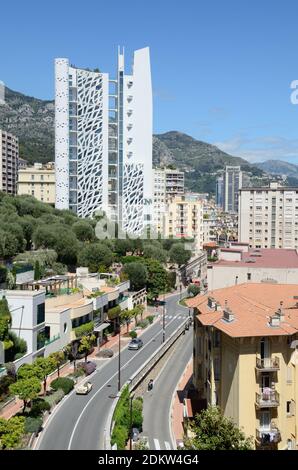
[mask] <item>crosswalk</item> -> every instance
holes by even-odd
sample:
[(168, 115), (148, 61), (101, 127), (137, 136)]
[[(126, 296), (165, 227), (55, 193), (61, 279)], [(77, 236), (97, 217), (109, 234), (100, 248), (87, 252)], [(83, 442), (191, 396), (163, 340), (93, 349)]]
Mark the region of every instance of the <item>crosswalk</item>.
[[(167, 315), (166, 313), (165, 318), (166, 319), (185, 319), (188, 318), (184, 315)], [(159, 313), (158, 318), (162, 318), (163, 316), (164, 315), (160, 314)]]
[(155, 450), (171, 450), (171, 446), (169, 442), (165, 441), (161, 443), (159, 442), (160, 441), (156, 438), (153, 439), (154, 445), (154, 449), (151, 450)]

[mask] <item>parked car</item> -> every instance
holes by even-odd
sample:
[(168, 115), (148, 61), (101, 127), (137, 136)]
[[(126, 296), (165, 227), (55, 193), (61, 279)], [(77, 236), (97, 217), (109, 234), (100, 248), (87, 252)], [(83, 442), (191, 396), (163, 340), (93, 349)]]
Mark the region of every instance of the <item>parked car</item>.
[(140, 349), (143, 345), (143, 341), (139, 338), (133, 338), (128, 345), (128, 349), (132, 350), (136, 350)]
[(84, 371), (86, 375), (89, 375), (95, 371), (97, 366), (96, 367), (96, 363), (92, 361), (86, 361), (88, 362), (83, 362), (79, 364), (79, 368), (80, 366)]
[(76, 394), (86, 395), (90, 392), (92, 388), (92, 383), (90, 382), (88, 382), (77, 386), (76, 389)]

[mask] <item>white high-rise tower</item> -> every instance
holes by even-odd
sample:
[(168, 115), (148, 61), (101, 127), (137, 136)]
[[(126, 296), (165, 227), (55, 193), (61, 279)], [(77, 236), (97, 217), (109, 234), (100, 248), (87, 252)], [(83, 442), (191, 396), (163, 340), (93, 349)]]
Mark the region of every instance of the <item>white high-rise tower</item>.
[(131, 75), (125, 75), (124, 53), (118, 50), (118, 72), (115, 80), (109, 80), (109, 74), (80, 69), (70, 66), (68, 59), (56, 59), (55, 64), (56, 97), (55, 104), (55, 148), (56, 170), (56, 207), (60, 209), (71, 209), (82, 217), (92, 216), (98, 208), (106, 212), (109, 218), (118, 222), (123, 231), (133, 234), (140, 234), (146, 225), (151, 223), (152, 197), (152, 94), (149, 47), (134, 52), (133, 70)]

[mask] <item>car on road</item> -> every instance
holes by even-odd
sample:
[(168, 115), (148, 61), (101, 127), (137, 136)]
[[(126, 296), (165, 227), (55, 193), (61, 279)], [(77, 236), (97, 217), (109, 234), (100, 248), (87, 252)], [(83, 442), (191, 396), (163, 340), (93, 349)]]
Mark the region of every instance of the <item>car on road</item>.
[(128, 349), (131, 350), (136, 350), (140, 349), (143, 345), (143, 341), (139, 338), (133, 338), (128, 345)]
[(89, 375), (95, 371), (97, 366), (96, 367), (96, 363), (92, 361), (87, 361), (79, 364), (79, 368), (80, 367), (84, 370), (85, 374), (85, 375)]
[(85, 395), (86, 395), (92, 390), (92, 386), (93, 386), (91, 382), (88, 382), (77, 386), (76, 389), (76, 394)]

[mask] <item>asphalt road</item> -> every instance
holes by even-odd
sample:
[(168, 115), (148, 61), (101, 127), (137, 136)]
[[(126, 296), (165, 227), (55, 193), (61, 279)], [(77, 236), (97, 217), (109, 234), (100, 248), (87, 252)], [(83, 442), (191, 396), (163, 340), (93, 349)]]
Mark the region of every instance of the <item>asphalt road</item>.
[(173, 449), (170, 427), (170, 412), (172, 396), (181, 377), (192, 355), (193, 347), (192, 335), (194, 334), (192, 326), (187, 332), (178, 339), (174, 346), (172, 354), (157, 378), (152, 391), (146, 393), (144, 400), (144, 414), (143, 431), (142, 435), (147, 437), (149, 442), (149, 446), (151, 450), (168, 450)]
[[(62, 401), (56, 412), (52, 414), (45, 428), (40, 435), (36, 449), (60, 450), (91, 450), (104, 449), (105, 423), (114, 398), (117, 393), (118, 367), (118, 356), (105, 361), (103, 366), (92, 376), (93, 390), (87, 395), (77, 395), (73, 392)], [(152, 355), (162, 342), (162, 328), (161, 321), (157, 321), (142, 334), (144, 345), (139, 351), (130, 351), (125, 348), (121, 353), (121, 383), (125, 383), (142, 364)], [(166, 338), (183, 322), (188, 315), (188, 310), (177, 305), (178, 294), (167, 299), (166, 312)]]

